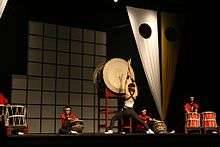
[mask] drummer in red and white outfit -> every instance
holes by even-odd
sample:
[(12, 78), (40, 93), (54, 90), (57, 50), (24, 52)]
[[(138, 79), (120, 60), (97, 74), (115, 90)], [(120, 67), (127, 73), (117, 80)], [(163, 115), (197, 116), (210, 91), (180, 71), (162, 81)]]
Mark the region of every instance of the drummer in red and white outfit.
[(188, 102), (184, 105), (184, 109), (186, 113), (194, 112), (198, 112), (199, 106), (199, 104), (194, 101), (194, 97), (190, 97), (190, 102)]
[(62, 134), (76, 134), (79, 132), (77, 132), (73, 130), (72, 131), (72, 126), (74, 121), (79, 120), (78, 116), (73, 112), (71, 111), (71, 107), (68, 105), (67, 105), (63, 108), (63, 112), (60, 115), (61, 123), (62, 125), (60, 129), (59, 128), (59, 133)]
[[(137, 116), (142, 120), (143, 120), (145, 124), (149, 125), (150, 121), (154, 120), (148, 115), (150, 114), (148, 114), (146, 109), (143, 109), (139, 115)], [(136, 132), (144, 132), (145, 131), (144, 126), (145, 125), (139, 124), (136, 126)]]

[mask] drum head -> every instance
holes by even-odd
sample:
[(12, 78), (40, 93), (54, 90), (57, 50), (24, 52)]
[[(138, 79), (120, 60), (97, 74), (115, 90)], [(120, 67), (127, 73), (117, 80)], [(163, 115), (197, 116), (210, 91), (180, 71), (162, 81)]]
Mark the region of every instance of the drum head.
[[(106, 85), (110, 90), (116, 93), (125, 93), (125, 89), (124, 89), (126, 77), (127, 77), (128, 66), (128, 62), (126, 60), (119, 58), (114, 58), (110, 60), (109, 60), (105, 65), (103, 69), (103, 78)], [(133, 69), (131, 67), (131, 73), (134, 75)]]

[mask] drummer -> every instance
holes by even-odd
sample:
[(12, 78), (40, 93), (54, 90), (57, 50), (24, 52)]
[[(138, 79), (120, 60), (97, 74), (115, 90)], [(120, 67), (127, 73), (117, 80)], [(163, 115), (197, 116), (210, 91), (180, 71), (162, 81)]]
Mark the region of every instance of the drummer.
[(71, 107), (68, 105), (66, 105), (63, 109), (63, 111), (60, 116), (62, 126), (61, 127), (59, 130), (59, 133), (62, 134), (77, 134), (78, 132), (73, 130), (72, 127), (73, 129), (73, 125), (74, 121), (75, 121), (79, 120), (78, 115), (77, 117), (76, 113), (72, 112)]
[(130, 63), (131, 61), (129, 59), (128, 64), (129, 64), (128, 67), (127, 77), (125, 81), (125, 94), (124, 105), (121, 111), (117, 112), (112, 118), (110, 123), (110, 127), (109, 125), (108, 130), (105, 131), (105, 134), (112, 134), (113, 132), (114, 123), (117, 119), (118, 120), (124, 116), (128, 116), (133, 118), (134, 119), (139, 123), (145, 126), (144, 127), (144, 128), (147, 134), (153, 134), (153, 131), (150, 129), (149, 129), (148, 125), (144, 123), (144, 121), (139, 118), (137, 113), (134, 111), (133, 106), (136, 98), (138, 94), (137, 87), (137, 86), (134, 79), (134, 75), (131, 74), (130, 69)]
[[(139, 115), (137, 116), (142, 120), (143, 120), (145, 124), (149, 125), (150, 121), (154, 120), (153, 119), (152, 117), (151, 119), (149, 112), (148, 113), (147, 109), (142, 109)], [(136, 132), (145, 132), (144, 129), (144, 125), (140, 124), (139, 123), (136, 127)]]
[(184, 107), (185, 113), (196, 112), (197, 113), (199, 108), (199, 104), (198, 103), (194, 101), (194, 97), (190, 97), (190, 101), (185, 104)]

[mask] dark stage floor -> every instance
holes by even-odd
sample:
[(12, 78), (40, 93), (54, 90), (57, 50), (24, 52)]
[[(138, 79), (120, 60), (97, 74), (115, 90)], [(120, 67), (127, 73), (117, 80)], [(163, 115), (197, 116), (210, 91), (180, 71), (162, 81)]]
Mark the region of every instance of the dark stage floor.
[(180, 134), (162, 134), (158, 135), (150, 134), (113, 134), (109, 135), (102, 133), (98, 133), (94, 134), (82, 133), (84, 134), (72, 135), (47, 134), (28, 134), (21, 136), (16, 136), (16, 135), (3, 138), (3, 146), (15, 147), (22, 146), (28, 147), (39, 146), (47, 146), (56, 145), (74, 146), (81, 147), (85, 145), (103, 146), (110, 146), (115, 147), (119, 145), (124, 145), (143, 146), (170, 146), (177, 146), (175, 147), (190, 145), (201, 145), (202, 147), (206, 146), (211, 147), (216, 146), (220, 147), (220, 135), (215, 134), (211, 135), (205, 134), (207, 135), (194, 134), (190, 135)]

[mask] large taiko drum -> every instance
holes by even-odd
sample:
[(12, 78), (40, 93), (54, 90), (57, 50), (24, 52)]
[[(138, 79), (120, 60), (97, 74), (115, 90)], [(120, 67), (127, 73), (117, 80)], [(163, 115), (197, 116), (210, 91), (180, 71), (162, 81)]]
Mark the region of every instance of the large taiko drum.
[(216, 117), (216, 113), (214, 112), (209, 111), (205, 112), (202, 112), (202, 126), (206, 128), (212, 127), (210, 128), (216, 128), (217, 126)]
[(189, 128), (196, 128), (200, 127), (200, 114), (195, 112), (189, 112), (191, 113), (186, 113), (186, 127)]
[[(112, 58), (107, 62), (99, 65), (95, 70), (93, 74), (93, 81), (98, 89), (99, 90), (104, 90), (104, 88), (105, 86), (113, 92), (118, 94), (123, 93), (125, 93), (125, 88), (124, 90), (125, 85), (125, 81), (127, 77), (127, 73), (129, 68), (132, 75), (134, 75), (134, 72), (131, 66), (130, 67), (128, 63), (126, 60), (119, 58)], [(135, 78), (134, 76), (133, 78)]]
[(167, 133), (167, 127), (165, 123), (163, 122), (165, 121), (152, 121), (153, 123), (153, 127), (152, 128), (154, 133), (157, 134), (162, 134)]

